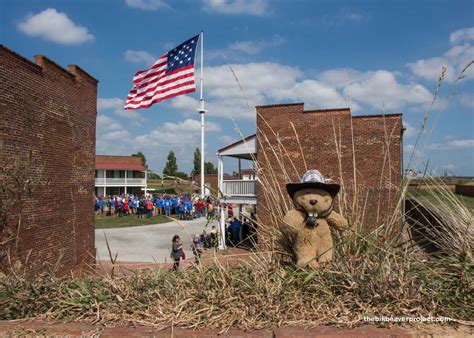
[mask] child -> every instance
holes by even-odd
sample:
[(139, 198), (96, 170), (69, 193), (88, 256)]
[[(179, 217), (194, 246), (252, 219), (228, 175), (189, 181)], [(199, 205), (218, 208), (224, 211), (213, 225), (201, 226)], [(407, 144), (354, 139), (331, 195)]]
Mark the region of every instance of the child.
[(204, 250), (200, 235), (199, 234), (195, 234), (194, 239), (191, 245), (191, 249), (195, 257), (195, 261), (196, 265), (199, 265), (200, 263), (201, 254), (202, 254)]
[(170, 256), (173, 260), (174, 261), (173, 270), (176, 271), (179, 269), (179, 265), (180, 261), (181, 258), (185, 259), (185, 255), (183, 250), (182, 248), (182, 244), (180, 243), (180, 239), (179, 235), (174, 235), (172, 239), (172, 248)]

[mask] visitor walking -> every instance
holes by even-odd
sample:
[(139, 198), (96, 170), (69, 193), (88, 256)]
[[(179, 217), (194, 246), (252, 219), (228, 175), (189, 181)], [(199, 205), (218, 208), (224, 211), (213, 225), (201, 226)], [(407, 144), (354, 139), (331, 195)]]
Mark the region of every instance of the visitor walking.
[(185, 259), (185, 254), (183, 250), (179, 235), (174, 235), (172, 239), (172, 248), (170, 256), (173, 260), (174, 262), (173, 266), (173, 270), (176, 271), (179, 269), (180, 260), (181, 258)]

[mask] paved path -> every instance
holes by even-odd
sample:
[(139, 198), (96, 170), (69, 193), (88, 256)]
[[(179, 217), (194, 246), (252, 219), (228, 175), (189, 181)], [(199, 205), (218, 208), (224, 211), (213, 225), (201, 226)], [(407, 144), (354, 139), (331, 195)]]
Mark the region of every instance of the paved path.
[[(114, 257), (118, 252), (118, 260), (126, 262), (170, 262), (171, 240), (176, 233), (180, 236), (187, 258), (193, 256), (189, 248), (192, 242), (191, 237), (196, 233), (202, 233), (207, 221), (204, 217), (190, 221), (171, 222), (152, 225), (110, 229), (101, 229), (95, 230), (97, 257), (102, 261), (110, 261), (109, 255), (105, 238), (104, 231), (113, 256)], [(219, 226), (215, 220), (208, 225), (207, 231), (210, 230), (211, 225)]]

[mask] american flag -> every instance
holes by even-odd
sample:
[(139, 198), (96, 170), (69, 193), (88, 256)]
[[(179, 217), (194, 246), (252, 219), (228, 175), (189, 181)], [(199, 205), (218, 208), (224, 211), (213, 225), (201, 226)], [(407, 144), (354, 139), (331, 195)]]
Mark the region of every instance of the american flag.
[(148, 108), (155, 103), (180, 95), (196, 91), (194, 77), (194, 57), (199, 35), (196, 35), (163, 55), (156, 61), (150, 69), (146, 70), (138, 71), (133, 78), (133, 86), (126, 100), (125, 109), (133, 109)]

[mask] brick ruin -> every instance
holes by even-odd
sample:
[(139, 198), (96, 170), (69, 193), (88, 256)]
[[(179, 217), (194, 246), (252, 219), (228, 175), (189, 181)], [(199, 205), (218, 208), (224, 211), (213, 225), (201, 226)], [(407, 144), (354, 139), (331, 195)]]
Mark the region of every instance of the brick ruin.
[(75, 65), (70, 65), (67, 70), (42, 55), (35, 56), (35, 63), (28, 60), (0, 44), (0, 182), (3, 190), (0, 200), (0, 233), (2, 238), (0, 248), (0, 271), (7, 273), (13, 268), (32, 273), (55, 270), (60, 275), (81, 269), (95, 262), (94, 214), (93, 209), (96, 122), (97, 108), (97, 80)]
[[(274, 182), (277, 182), (283, 196), (287, 198), (285, 185), (288, 181), (299, 182), (306, 169), (317, 169), (324, 175), (343, 185), (343, 193), (339, 195), (338, 208), (344, 210), (346, 214), (352, 215), (352, 220), (362, 224), (370, 229), (387, 222), (392, 222), (400, 216), (397, 209), (402, 168), (402, 114), (352, 116), (349, 108), (304, 111), (304, 103), (262, 106), (257, 107), (257, 157), (260, 170), (259, 176), (273, 177)], [(276, 223), (277, 219), (273, 215), (271, 198), (260, 183), (258, 191), (257, 214), (260, 220), (265, 220)]]

